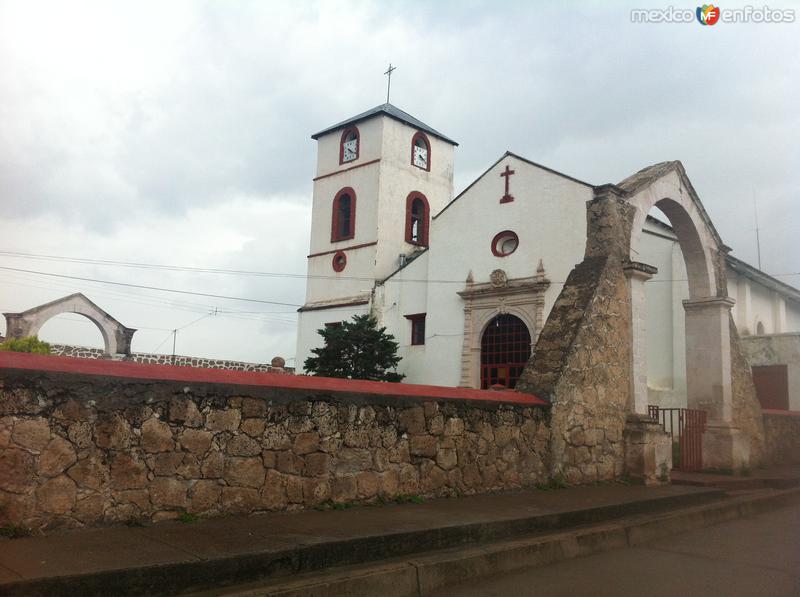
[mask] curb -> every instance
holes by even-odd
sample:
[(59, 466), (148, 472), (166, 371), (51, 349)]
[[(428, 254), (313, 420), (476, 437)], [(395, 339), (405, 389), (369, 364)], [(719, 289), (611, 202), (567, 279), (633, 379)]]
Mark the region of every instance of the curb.
[(561, 561), (616, 549), (638, 546), (663, 537), (777, 509), (800, 502), (800, 487), (766, 495), (737, 497), (721, 502), (692, 507), (653, 516), (637, 515), (614, 522), (603, 523), (584, 528), (541, 536), (499, 542), (481, 547), (454, 548), (416, 557), (368, 566), (353, 566), (326, 573), (308, 573), (284, 582), (261, 583), (250, 588), (240, 587), (229, 592), (222, 590), (195, 595), (223, 595), (231, 597), (335, 597), (340, 595), (359, 596), (363, 595), (422, 596), (446, 586), (489, 575), (552, 564)]
[(660, 497), (561, 512), (453, 526), (444, 526), (327, 542), (306, 544), (276, 551), (268, 551), (153, 566), (143, 566), (73, 575), (52, 576), (0, 584), (0, 595), (32, 597), (38, 595), (50, 597), (81, 595), (164, 595), (251, 582), (269, 583), (286, 582), (304, 575), (320, 574), (325, 570), (348, 566), (361, 568), (393, 559), (412, 558), (419, 553), (451, 549), (461, 551), (475, 545), (506, 541), (535, 534), (560, 532), (583, 525), (600, 524), (635, 514), (646, 516), (718, 500), (726, 496), (723, 491), (710, 488), (699, 493)]

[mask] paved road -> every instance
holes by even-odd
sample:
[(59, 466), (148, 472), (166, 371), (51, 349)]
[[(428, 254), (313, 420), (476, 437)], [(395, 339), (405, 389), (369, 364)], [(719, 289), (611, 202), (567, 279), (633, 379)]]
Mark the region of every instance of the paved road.
[(653, 597), (669, 596), (690, 597), (698, 596), (753, 597), (761, 596), (780, 597), (800, 597), (800, 505), (663, 539), (643, 547), (607, 552), (593, 556), (562, 562), (548, 567), (532, 569), (452, 586), (435, 594), (440, 597), (489, 596), (584, 597), (622, 596)]

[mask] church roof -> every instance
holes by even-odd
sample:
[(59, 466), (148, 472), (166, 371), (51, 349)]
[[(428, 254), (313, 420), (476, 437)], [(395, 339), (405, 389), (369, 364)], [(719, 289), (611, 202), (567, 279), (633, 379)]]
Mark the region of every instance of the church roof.
[(311, 138), (316, 140), (323, 135), (348, 126), (365, 120), (375, 115), (382, 114), (406, 124), (412, 127), (426, 132), (457, 147), (458, 143), (432, 128), (404, 111), (389, 103), (385, 103), (334, 125), (312, 135)]

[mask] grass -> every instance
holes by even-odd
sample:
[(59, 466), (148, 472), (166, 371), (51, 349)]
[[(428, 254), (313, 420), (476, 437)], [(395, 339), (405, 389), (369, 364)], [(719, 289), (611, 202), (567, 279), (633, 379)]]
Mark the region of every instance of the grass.
[(179, 517), (179, 521), (185, 523), (195, 523), (200, 520), (198, 516), (194, 514), (187, 512), (182, 512)]
[(533, 486), (538, 490), (545, 491), (549, 491), (567, 488), (568, 486), (563, 478), (560, 474), (555, 476), (545, 483), (538, 483)]

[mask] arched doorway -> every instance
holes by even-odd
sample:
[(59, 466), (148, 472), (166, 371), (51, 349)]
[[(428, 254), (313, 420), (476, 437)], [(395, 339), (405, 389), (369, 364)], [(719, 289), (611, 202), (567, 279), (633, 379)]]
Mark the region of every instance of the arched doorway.
[(481, 339), (481, 389), (487, 389), (494, 385), (502, 385), (508, 388), (514, 388), (530, 357), (531, 351), (531, 338), (529, 330), (523, 321), (514, 315), (506, 314), (500, 314), (488, 322)]

